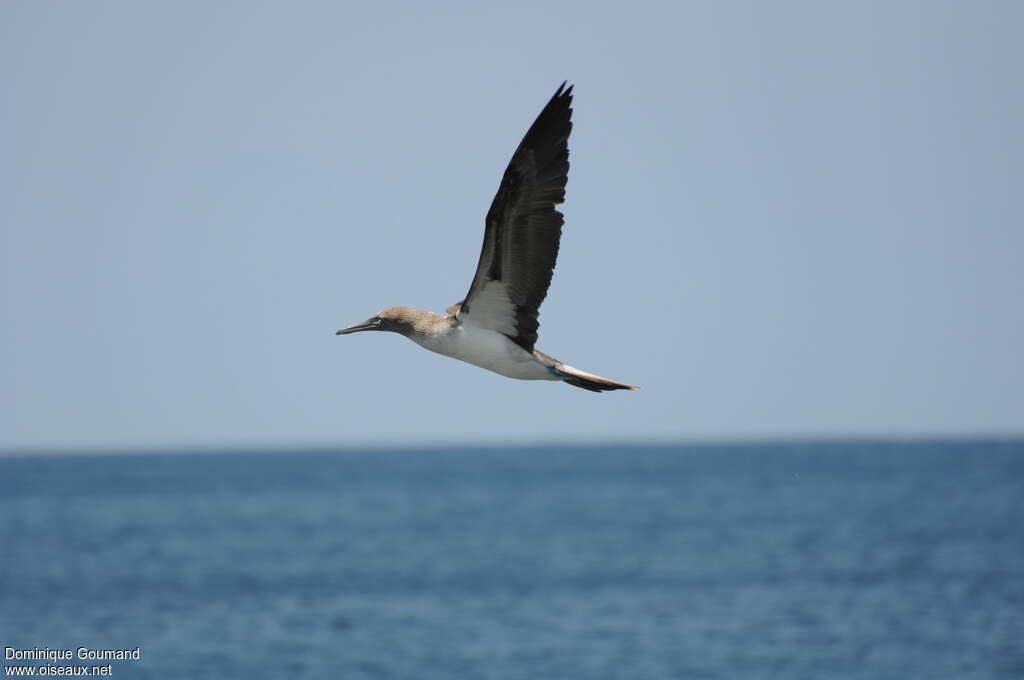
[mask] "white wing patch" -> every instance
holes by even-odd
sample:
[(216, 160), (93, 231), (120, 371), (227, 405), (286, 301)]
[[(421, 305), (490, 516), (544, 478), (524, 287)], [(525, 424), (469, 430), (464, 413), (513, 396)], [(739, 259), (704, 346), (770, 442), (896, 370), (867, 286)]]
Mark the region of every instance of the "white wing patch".
[(515, 323), (515, 308), (508, 295), (506, 284), (499, 281), (490, 281), (473, 293), (473, 298), (466, 301), (468, 312), (464, 311), (459, 313), (459, 319), (462, 323), (499, 332), (509, 337), (515, 337), (518, 333)]

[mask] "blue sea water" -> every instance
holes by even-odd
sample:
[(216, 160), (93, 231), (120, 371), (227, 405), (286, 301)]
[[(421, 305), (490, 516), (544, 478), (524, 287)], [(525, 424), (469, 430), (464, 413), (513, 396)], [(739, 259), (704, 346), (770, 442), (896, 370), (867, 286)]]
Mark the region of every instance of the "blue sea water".
[[(113, 676), (125, 678), (540, 679), (809, 678), (882, 680), (1024, 678), (1024, 441), (930, 441), (718, 445), (479, 448), (423, 450), (231, 452), (0, 457), (0, 645), (15, 649), (140, 648), (140, 660), (110, 661)], [(4, 660), (5, 666), (87, 663)]]

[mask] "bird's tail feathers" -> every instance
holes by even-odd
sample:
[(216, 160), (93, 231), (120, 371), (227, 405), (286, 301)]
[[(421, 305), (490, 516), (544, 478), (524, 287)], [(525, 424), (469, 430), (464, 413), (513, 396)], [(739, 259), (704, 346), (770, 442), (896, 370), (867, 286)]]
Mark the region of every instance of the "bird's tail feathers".
[(638, 387), (585, 372), (565, 364), (558, 363), (554, 368), (555, 372), (568, 384), (594, 392), (600, 392), (623, 389), (634, 390)]

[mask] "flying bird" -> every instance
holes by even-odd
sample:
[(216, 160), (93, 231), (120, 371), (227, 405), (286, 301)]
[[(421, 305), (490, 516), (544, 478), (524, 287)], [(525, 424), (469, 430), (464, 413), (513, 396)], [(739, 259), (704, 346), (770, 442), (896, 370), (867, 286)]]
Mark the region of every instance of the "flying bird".
[(385, 309), (367, 320), (336, 331), (338, 336), (362, 331), (387, 331), (400, 333), (428, 350), (458, 359), (511, 378), (526, 380), (554, 380), (597, 393), (637, 387), (581, 371), (533, 348), (538, 338), (539, 308), (549, 288), (558, 253), (563, 216), (554, 206), (563, 203), (569, 166), (567, 142), (572, 128), (572, 87), (563, 83), (537, 117), (511, 158), (486, 217), (483, 244), (475, 275), (465, 299), (448, 308), (446, 317), (430, 311), (399, 306)]

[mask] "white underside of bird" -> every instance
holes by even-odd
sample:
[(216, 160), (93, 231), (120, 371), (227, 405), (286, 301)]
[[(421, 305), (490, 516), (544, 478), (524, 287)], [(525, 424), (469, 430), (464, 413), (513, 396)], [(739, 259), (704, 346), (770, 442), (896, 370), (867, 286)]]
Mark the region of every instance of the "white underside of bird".
[(526, 380), (561, 380), (560, 376), (531, 353), (525, 350), (502, 333), (466, 322), (446, 328), (442, 332), (422, 334), (411, 338), (423, 347), (434, 352), (457, 359), (511, 378)]

